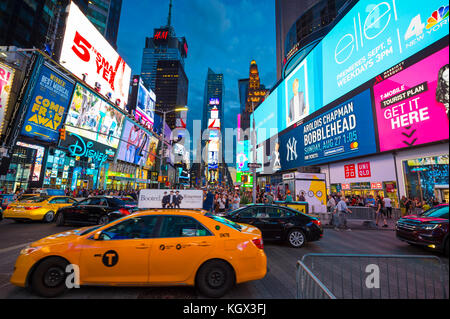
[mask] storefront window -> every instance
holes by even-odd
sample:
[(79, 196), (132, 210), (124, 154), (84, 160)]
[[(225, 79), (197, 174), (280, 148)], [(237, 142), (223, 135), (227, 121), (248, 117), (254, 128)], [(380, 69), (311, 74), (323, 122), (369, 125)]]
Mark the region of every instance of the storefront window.
[(449, 202), (449, 167), (448, 169), (449, 159), (448, 155), (443, 155), (441, 156), (420, 158), (403, 161), (403, 169), (405, 178), (406, 192), (408, 197), (413, 198), (417, 198), (423, 201), (430, 203), (434, 200), (441, 202)]

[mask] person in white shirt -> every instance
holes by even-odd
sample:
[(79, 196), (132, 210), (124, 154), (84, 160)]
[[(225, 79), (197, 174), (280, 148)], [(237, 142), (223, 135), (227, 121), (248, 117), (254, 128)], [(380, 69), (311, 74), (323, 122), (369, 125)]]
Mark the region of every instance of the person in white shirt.
[(222, 193), (222, 196), (218, 198), (219, 212), (220, 214), (224, 214), (225, 213), (226, 205), (226, 199), (224, 195)]
[(392, 218), (392, 206), (391, 199), (389, 197), (385, 197), (383, 200), (387, 215), (388, 218)]

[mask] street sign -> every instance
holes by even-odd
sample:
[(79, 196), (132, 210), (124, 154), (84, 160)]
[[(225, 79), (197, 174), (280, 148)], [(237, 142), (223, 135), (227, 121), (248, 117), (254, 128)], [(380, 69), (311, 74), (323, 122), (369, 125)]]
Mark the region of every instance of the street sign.
[(248, 166), (250, 169), (255, 169), (262, 168), (262, 164), (258, 163), (249, 163)]

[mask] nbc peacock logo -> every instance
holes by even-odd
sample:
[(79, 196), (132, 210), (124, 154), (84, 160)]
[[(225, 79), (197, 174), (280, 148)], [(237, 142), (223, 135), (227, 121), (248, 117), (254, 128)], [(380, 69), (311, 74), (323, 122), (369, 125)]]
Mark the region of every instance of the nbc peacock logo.
[(449, 7), (448, 5), (446, 6), (442, 6), (437, 10), (432, 13), (431, 17), (427, 20), (427, 24), (426, 29), (430, 29), (440, 22), (448, 17), (449, 17)]

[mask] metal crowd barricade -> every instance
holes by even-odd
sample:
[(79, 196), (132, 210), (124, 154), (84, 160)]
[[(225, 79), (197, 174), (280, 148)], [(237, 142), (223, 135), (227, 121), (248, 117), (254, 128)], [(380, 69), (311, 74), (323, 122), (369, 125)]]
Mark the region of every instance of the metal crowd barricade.
[(355, 220), (353, 219), (362, 220), (375, 220), (376, 218), (376, 213), (375, 209), (371, 207), (359, 206), (350, 206), (348, 207), (352, 212), (352, 214), (347, 214), (347, 219), (348, 219)]
[(344, 254), (307, 254), (297, 264), (297, 298), (302, 299), (447, 299), (449, 295), (449, 282), (448, 265), (442, 263), (440, 258), (433, 256), (383, 255)]

